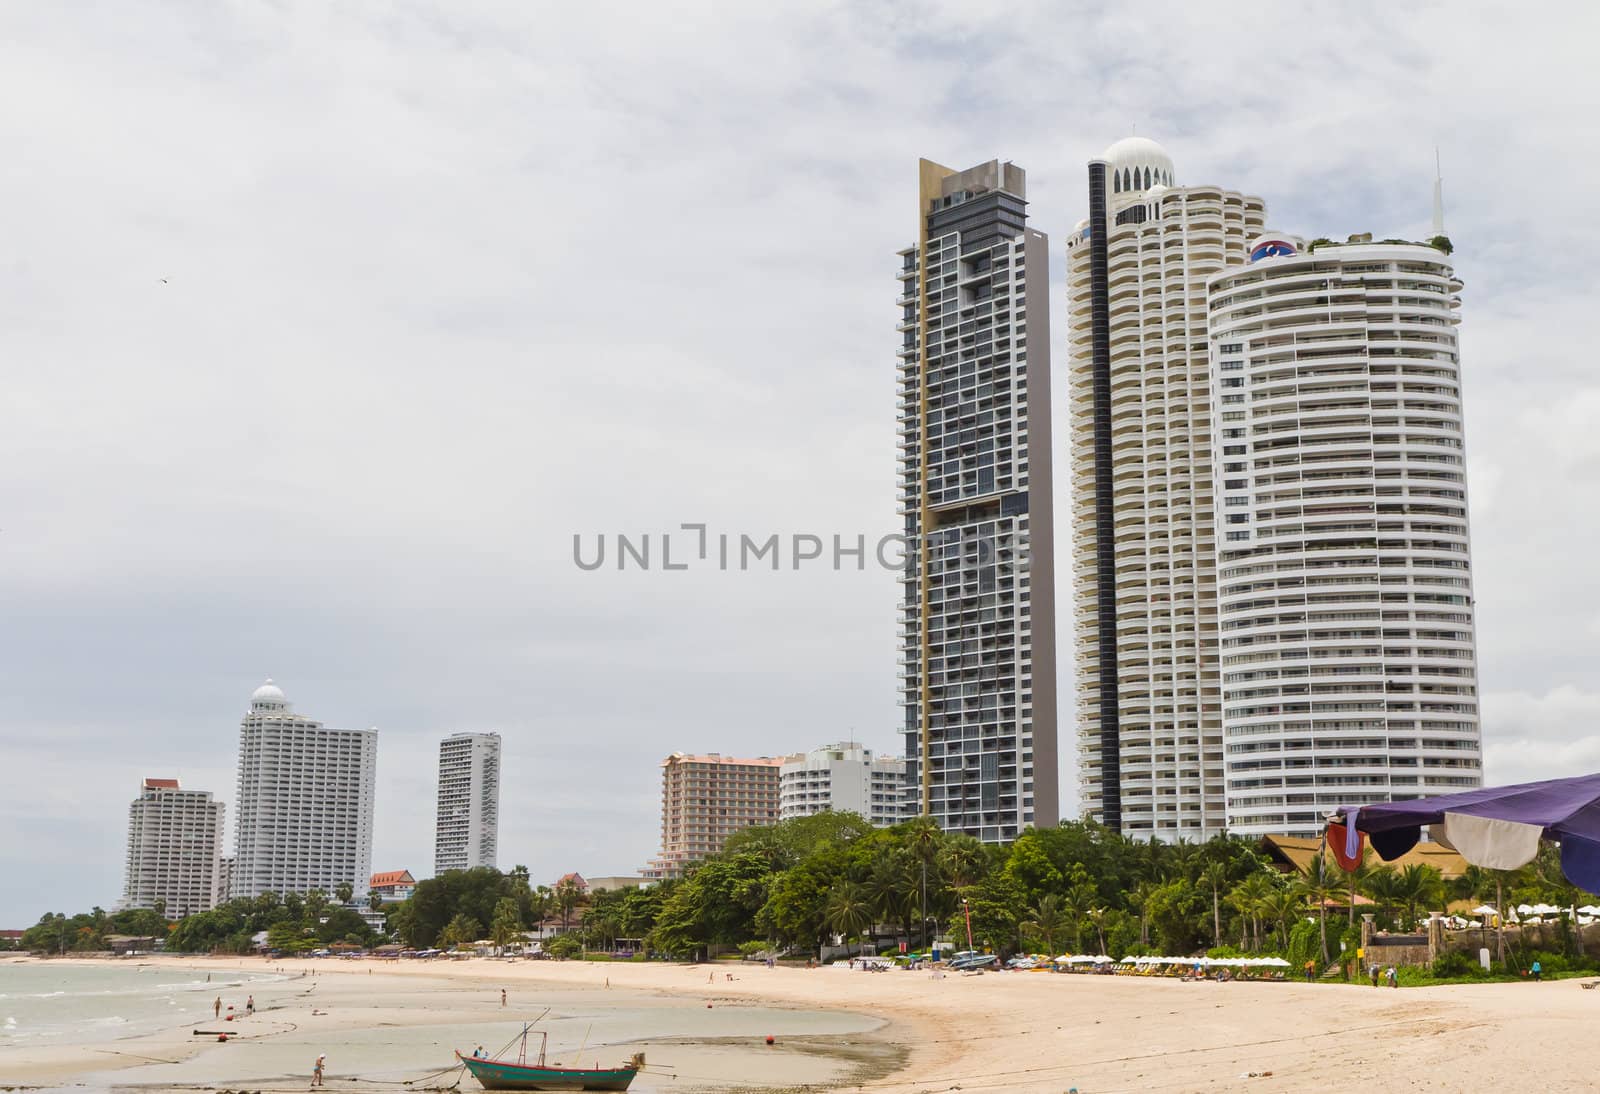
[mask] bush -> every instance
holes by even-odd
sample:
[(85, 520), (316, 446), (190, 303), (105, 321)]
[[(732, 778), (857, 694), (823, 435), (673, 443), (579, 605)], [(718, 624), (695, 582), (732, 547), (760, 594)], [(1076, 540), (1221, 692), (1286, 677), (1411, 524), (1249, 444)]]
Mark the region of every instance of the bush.
[(565, 959), (581, 956), (583, 952), (583, 947), (577, 938), (572, 935), (568, 934), (557, 937), (543, 946), (544, 951), (553, 957)]
[(1432, 965), (1432, 975), (1439, 978), (1482, 978), (1487, 975), (1478, 962), (1465, 953), (1456, 951), (1443, 953), (1435, 959)]

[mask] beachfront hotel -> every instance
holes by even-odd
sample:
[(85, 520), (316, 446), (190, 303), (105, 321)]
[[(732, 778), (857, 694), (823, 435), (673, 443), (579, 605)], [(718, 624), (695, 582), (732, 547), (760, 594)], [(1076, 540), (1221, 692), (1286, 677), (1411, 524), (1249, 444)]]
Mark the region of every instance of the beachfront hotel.
[(1077, 224), (1067, 243), (1070, 372), (1072, 533), (1080, 805), (1082, 812), (1135, 839), (1201, 840), (1223, 832), (1227, 824), (1216, 598), (1212, 431), (1206, 303), (1206, 278), (1247, 261), (1249, 241), (1264, 229), (1263, 200), (1217, 186), (1181, 186), (1169, 154), (1148, 138), (1127, 138), (1113, 144), (1088, 167), (1089, 216)]
[(747, 827), (773, 825), (779, 820), (779, 769), (784, 761), (774, 758), (733, 758), (714, 753), (699, 755), (673, 754), (662, 761), (662, 842), (659, 856), (639, 872), (649, 879), (680, 878), (687, 866), (721, 851), (727, 837)]
[(253, 693), (248, 711), (241, 722), (237, 798), (237, 846), (229, 896), (234, 898), (317, 890), (331, 894), (340, 883), (351, 883), (358, 898), (365, 894), (371, 869), (377, 730), (335, 730), (295, 713), (283, 693), (270, 679)]
[(436, 814), (435, 875), (454, 870), (497, 865), (498, 813), (500, 784), (501, 739), (499, 734), (457, 733), (440, 742)]
[(1481, 785), (1481, 751), (1457, 327), (1461, 286), (1444, 251), (1424, 244), (1372, 243), (1367, 235), (1339, 245), (1268, 234), (1253, 241), (1249, 264), (1211, 277), (1208, 296), (1213, 403), (1220, 410), (1213, 460), (1222, 531), (1218, 567), (1221, 670), (1229, 827), (1237, 835), (1320, 836), (1323, 815), (1336, 807), (1456, 792)]
[(219, 894), (220, 853), (224, 835), (224, 803), (213, 800), (211, 792), (183, 790), (177, 778), (144, 778), (138, 795), (130, 804), (124, 885), (118, 909), (161, 909), (169, 920), (212, 909), (223, 897)]
[(900, 677), (906, 751), (908, 812), (931, 816), (943, 830), (964, 832), (987, 842), (1010, 841), (1029, 826), (1053, 826), (1058, 819), (1049, 348), (1048, 239), (1027, 225), (1025, 172), (1014, 164), (993, 160), (960, 172), (922, 159), (919, 170), (916, 243), (900, 251), (899, 456), (898, 498), (908, 549), (900, 612)]
[(903, 758), (877, 755), (857, 742), (846, 741), (783, 758), (779, 773), (779, 819), (784, 820), (827, 812), (854, 812), (878, 826), (894, 825), (907, 817), (904, 788), (906, 765)]

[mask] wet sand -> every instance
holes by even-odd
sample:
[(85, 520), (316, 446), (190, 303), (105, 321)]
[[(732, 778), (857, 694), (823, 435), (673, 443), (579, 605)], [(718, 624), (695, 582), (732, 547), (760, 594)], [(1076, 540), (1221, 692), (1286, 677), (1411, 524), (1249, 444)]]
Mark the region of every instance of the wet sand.
[[(808, 1088), (910, 1094), (926, 1091), (1146, 1091), (1510, 1090), (1575, 1091), (1595, 1088), (1592, 1030), (1600, 1013), (1600, 991), (1585, 991), (1577, 980), (1407, 989), (1300, 983), (1184, 983), (1178, 980), (1036, 973), (960, 975), (732, 966), (698, 966), (564, 962), (322, 962), (284, 964), (284, 971), (316, 968), (315, 987), (288, 980), (241, 1029), (261, 1039), (221, 1045), (180, 1030), (103, 1045), (90, 1067), (80, 1046), (0, 1050), (0, 1074), (8, 1084), (57, 1085), (84, 1081), (107, 1085), (302, 1090), (316, 1051), (328, 1051), (330, 1089), (382, 1089), (348, 1077), (414, 1080), (450, 1044), (469, 1050), (546, 1007), (553, 1006), (552, 1058), (577, 1046), (581, 1022), (595, 1028), (583, 1062), (620, 1060), (638, 1048), (606, 1024), (609, 1015), (660, 1031), (643, 1047), (654, 1066), (633, 1086), (636, 1092)], [(195, 970), (263, 967), (253, 960), (158, 958), (157, 963)], [(776, 1033), (778, 1045), (765, 1047), (764, 1032)], [(499, 1007), (503, 986), (511, 1007)]]

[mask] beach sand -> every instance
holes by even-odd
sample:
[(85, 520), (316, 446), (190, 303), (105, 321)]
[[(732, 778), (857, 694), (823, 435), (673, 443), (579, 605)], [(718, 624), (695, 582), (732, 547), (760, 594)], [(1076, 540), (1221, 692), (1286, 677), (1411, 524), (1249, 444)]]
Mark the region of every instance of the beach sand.
[[(455, 962), (312, 961), (283, 963), (282, 972), (317, 971), (255, 995), (263, 1012), (237, 1026), (252, 1041), (221, 1045), (181, 1029), (117, 1042), (0, 1049), (0, 1085), (59, 1086), (93, 1075), (93, 1086), (201, 1088), (247, 1082), (251, 1090), (301, 1090), (306, 1083), (281, 1075), (308, 1071), (316, 1050), (330, 1053), (329, 1089), (382, 1089), (340, 1077), (374, 1072), (384, 1058), (383, 1044), (367, 1045), (378, 1030), (395, 1043), (455, 1043), (465, 1051), (548, 1004), (587, 1009), (602, 1023), (610, 1009), (674, 1008), (651, 1017), (690, 1024), (708, 1002), (728, 1044), (720, 1057), (717, 1037), (693, 1037), (696, 1077), (655, 1073), (635, 1091), (717, 1089), (705, 1080), (749, 1078), (752, 1089), (809, 1088), (908, 1094), (938, 1091), (1143, 1091), (1516, 1090), (1593, 1090), (1597, 1061), (1591, 1032), (1600, 1013), (1600, 991), (1584, 991), (1579, 980), (1400, 989), (1338, 984), (1185, 982), (1165, 979), (1034, 973), (963, 975), (731, 966), (682, 965), (478, 960)], [(264, 969), (256, 960), (159, 957), (145, 960), (162, 967)], [(284, 1067), (282, 1053), (251, 1063), (267, 1072), (258, 1079), (242, 1074), (256, 1045), (280, 1045), (306, 1066)], [(585, 1056), (623, 1059), (622, 1037), (608, 1037)], [(779, 1031), (779, 1044), (768, 1051), (758, 1030), (785, 1022), (798, 1032)], [(648, 1046), (651, 1060), (671, 1055), (672, 1041), (664, 1038)], [(414, 1066), (383, 1073), (393, 1082), (423, 1073)]]

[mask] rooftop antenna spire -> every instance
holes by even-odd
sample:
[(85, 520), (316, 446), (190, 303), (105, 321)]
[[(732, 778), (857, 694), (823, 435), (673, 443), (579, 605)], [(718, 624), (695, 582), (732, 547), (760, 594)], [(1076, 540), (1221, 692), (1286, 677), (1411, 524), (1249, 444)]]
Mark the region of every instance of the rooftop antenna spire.
[(1440, 165), (1439, 151), (1436, 145), (1436, 176), (1433, 188), (1432, 230), (1434, 236), (1445, 236), (1443, 210), (1442, 187), (1442, 173)]

